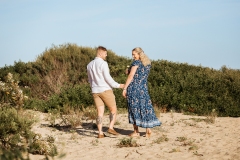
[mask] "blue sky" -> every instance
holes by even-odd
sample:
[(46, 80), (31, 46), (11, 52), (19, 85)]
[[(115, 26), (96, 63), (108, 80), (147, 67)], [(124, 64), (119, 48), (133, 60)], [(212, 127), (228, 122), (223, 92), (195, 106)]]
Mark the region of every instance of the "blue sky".
[(0, 67), (7, 65), (13, 65), (15, 61), (24, 61), (22, 62), (35, 61), (38, 55), (44, 52), (45, 48), (50, 48), (53, 44), (56, 45), (68, 43), (74, 43), (80, 46), (94, 47), (102, 45), (116, 53), (118, 55), (131, 57), (131, 50), (136, 47), (141, 47), (150, 58), (155, 60), (160, 59), (166, 60), (174, 62), (185, 63), (218, 69), (225, 65), (229, 68), (236, 69), (240, 69), (240, 0), (142, 0), (104, 0), (100, 1), (94, 0), (67, 0), (0, 0)]

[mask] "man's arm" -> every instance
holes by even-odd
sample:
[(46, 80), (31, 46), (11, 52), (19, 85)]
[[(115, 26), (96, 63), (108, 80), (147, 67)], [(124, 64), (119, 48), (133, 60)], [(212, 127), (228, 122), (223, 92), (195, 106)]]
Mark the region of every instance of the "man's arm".
[(123, 88), (124, 86), (124, 84), (120, 84), (114, 81), (110, 74), (109, 68), (107, 63), (103, 63), (102, 70), (105, 81), (113, 88)]
[(88, 81), (90, 84), (91, 85), (92, 85), (92, 81), (91, 76), (88, 69), (87, 68)]

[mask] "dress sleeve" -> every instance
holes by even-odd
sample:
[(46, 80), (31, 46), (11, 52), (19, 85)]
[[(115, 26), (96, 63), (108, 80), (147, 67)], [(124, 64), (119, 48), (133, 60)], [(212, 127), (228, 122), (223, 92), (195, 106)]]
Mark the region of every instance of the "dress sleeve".
[(140, 60), (135, 60), (134, 62), (133, 60), (132, 66), (139, 66), (141, 62)]

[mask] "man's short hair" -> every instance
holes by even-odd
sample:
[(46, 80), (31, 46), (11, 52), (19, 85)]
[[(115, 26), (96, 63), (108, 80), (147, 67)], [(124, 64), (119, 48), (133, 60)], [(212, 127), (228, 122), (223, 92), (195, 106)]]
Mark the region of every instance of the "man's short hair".
[(99, 50), (106, 51), (108, 50), (106, 48), (102, 46), (98, 46), (97, 51)]

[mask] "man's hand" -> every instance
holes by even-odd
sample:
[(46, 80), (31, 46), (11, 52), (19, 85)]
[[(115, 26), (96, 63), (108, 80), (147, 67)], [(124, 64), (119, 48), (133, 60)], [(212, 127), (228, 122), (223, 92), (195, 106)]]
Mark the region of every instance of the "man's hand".
[(124, 88), (124, 84), (120, 84), (120, 87), (118, 87), (123, 89)]

